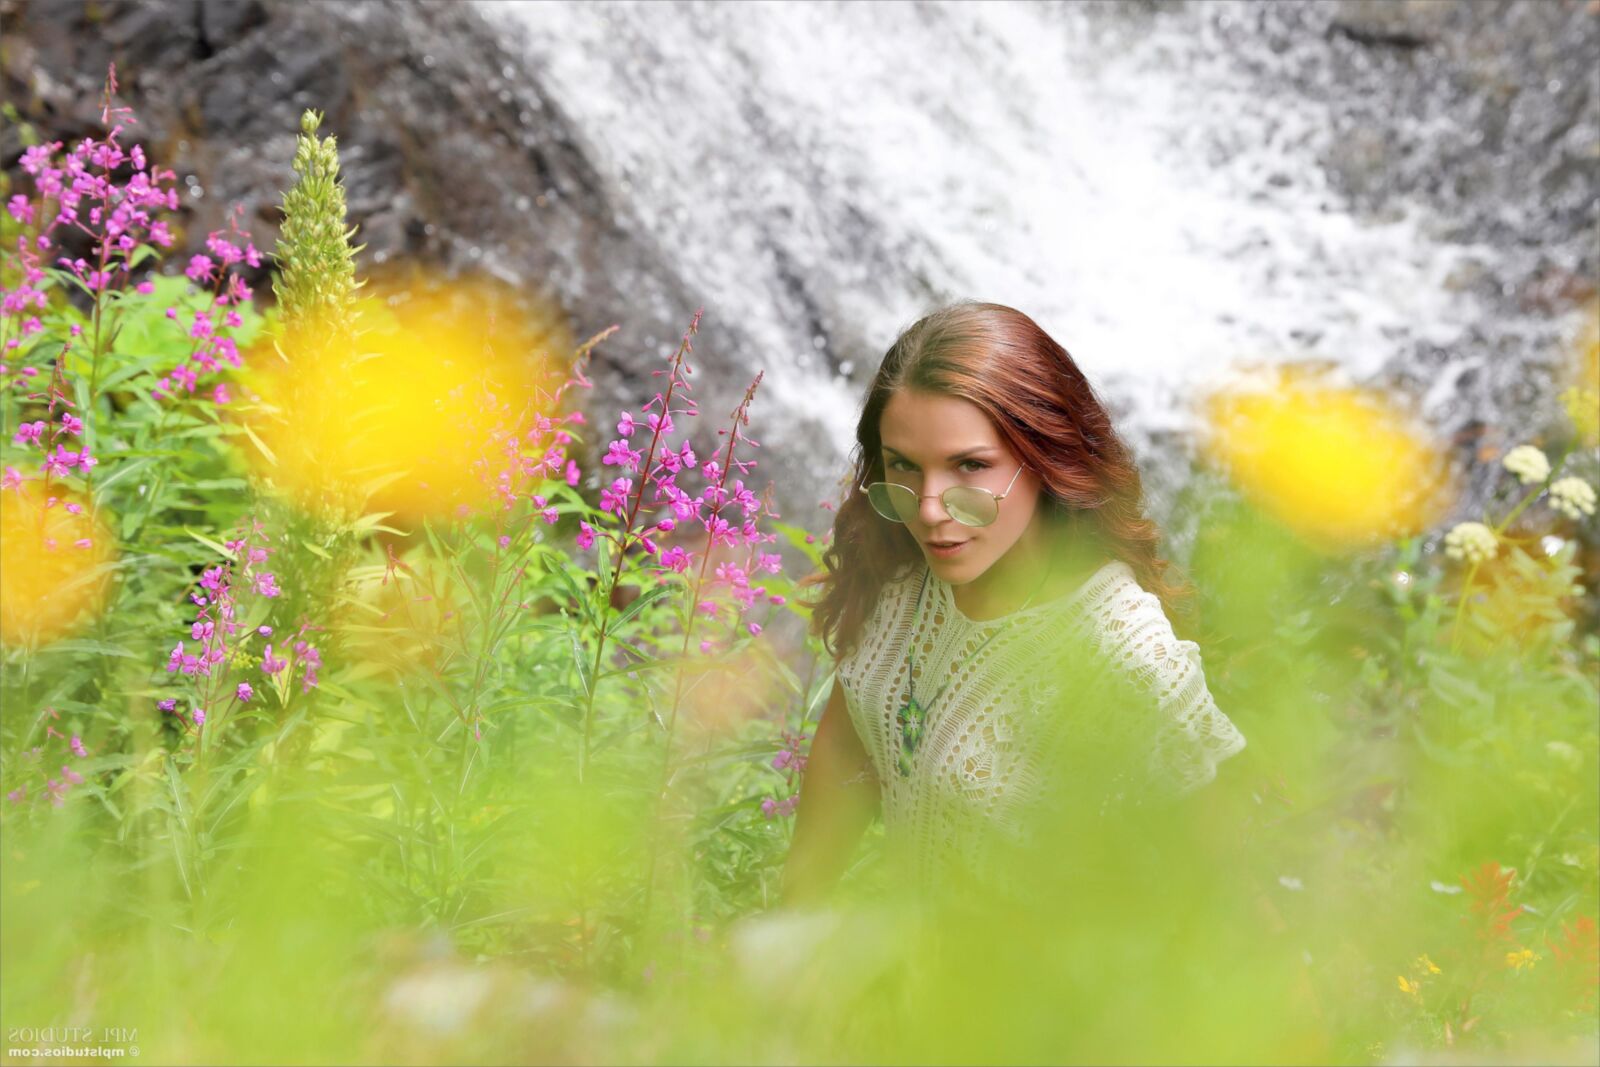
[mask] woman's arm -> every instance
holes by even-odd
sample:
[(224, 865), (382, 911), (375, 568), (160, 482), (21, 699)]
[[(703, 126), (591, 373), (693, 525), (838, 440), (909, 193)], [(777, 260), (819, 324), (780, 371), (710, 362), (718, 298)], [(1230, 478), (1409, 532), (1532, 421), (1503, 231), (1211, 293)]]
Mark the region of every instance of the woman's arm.
[(849, 717), (842, 686), (836, 681), (812, 742), (802, 780), (793, 839), (783, 875), (781, 897), (783, 906), (804, 906), (819, 902), (831, 892), (844, 872), (865, 829), (880, 807), (880, 786), (869, 757)]

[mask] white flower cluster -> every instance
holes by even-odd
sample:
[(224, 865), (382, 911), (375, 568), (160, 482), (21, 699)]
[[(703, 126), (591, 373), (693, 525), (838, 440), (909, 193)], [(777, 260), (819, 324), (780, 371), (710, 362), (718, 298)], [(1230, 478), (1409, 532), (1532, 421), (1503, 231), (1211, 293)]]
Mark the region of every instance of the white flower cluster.
[(1450, 558), (1475, 563), (1480, 563), (1494, 557), (1497, 551), (1497, 539), (1495, 533), (1483, 523), (1471, 521), (1458, 524), (1448, 532), (1445, 538), (1445, 551)]
[(1502, 464), (1506, 470), (1516, 475), (1523, 485), (1533, 485), (1541, 483), (1550, 476), (1551, 470), (1549, 460), (1541, 450), (1532, 445), (1521, 445), (1512, 449), (1502, 460)]
[(1570, 476), (1559, 479), (1550, 486), (1548, 492), (1551, 505), (1576, 521), (1582, 515), (1594, 515), (1596, 508), (1597, 497), (1595, 489), (1580, 477)]

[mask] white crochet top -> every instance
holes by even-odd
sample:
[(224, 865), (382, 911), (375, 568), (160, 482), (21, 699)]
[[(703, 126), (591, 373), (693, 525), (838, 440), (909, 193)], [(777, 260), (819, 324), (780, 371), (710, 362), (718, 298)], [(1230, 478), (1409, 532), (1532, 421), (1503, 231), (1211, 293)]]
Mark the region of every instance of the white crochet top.
[[(1180, 796), (1213, 780), (1217, 763), (1241, 751), (1246, 740), (1211, 700), (1195, 642), (1177, 639), (1157, 597), (1142, 588), (1127, 563), (1113, 559), (1068, 594), (992, 620), (969, 620), (956, 605), (953, 589), (923, 564), (884, 585), (857, 646), (836, 667), (851, 717), (880, 781), (886, 845), (921, 879), (941, 880), (951, 862), (966, 872), (983, 871), (992, 844), (1027, 832), (1018, 815), (1066, 773), (1059, 752), (1090, 749), (1112, 733), (1150, 753), (1146, 765), (1123, 783), (1143, 795)], [(1154, 712), (1150, 715), (1110, 715), (1089, 689), (1074, 688), (1063, 704), (1061, 675), (1046, 669), (1073, 655), (1072, 649), (1092, 650), (1104, 677), (1126, 680)], [(915, 640), (915, 695), (930, 711), (907, 777), (899, 771), (900, 735), (895, 716), (907, 693), (908, 647)], [(917, 603), (924, 575), (927, 583), (918, 620)]]

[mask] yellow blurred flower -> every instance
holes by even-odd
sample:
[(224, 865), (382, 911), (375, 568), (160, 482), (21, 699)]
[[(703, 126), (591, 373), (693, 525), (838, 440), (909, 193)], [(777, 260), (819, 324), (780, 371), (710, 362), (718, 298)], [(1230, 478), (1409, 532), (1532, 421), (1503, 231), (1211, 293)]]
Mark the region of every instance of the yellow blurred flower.
[(1397, 983), (1400, 991), (1416, 999), (1420, 999), (1420, 986), (1416, 983), (1409, 980), (1404, 976), (1397, 976)]
[(1416, 960), (1414, 965), (1418, 970), (1433, 974), (1441, 973), (1441, 969), (1433, 962), (1427, 954), (1423, 954)]
[(90, 620), (104, 607), (114, 552), (110, 530), (81, 499), (58, 482), (51, 485), (47, 496), (43, 481), (36, 478), (0, 491), (0, 638), (6, 645), (36, 647), (63, 637)]
[(1541, 957), (1529, 949), (1524, 948), (1517, 951), (1506, 954), (1506, 966), (1517, 971), (1532, 967)]
[(1574, 383), (1559, 396), (1582, 442), (1587, 447), (1600, 446), (1600, 324), (1592, 320), (1576, 343)]
[(1327, 550), (1355, 547), (1420, 531), (1432, 523), (1442, 508), (1443, 465), (1437, 451), (1409, 426), (1399, 410), (1374, 392), (1325, 384), (1286, 370), (1269, 389), (1221, 393), (1209, 399), (1207, 453), (1228, 471), (1241, 491), (1312, 544)]
[(491, 503), (499, 473), (522, 461), (517, 431), (525, 431), (544, 402), (539, 390), (559, 368), (550, 353), (570, 351), (570, 340), (556, 315), (532, 312), (509, 287), (487, 280), (440, 283), (418, 277), (366, 287), (355, 304), (356, 335), (352, 343), (340, 330), (299, 329), (291, 352), (280, 337), (252, 362), (257, 369), (248, 382), (257, 403), (243, 406), (262, 473), (304, 507), (351, 512), (390, 512), (401, 525)]

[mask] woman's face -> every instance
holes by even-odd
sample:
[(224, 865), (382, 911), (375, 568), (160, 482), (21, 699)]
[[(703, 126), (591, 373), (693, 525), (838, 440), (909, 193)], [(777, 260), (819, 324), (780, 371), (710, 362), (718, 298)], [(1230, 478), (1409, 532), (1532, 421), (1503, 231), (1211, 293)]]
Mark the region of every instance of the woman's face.
[[(905, 524), (935, 574), (951, 585), (965, 585), (985, 575), (1016, 546), (1022, 548), (1011, 560), (1025, 566), (1040, 556), (1041, 482), (1033, 470), (1019, 470), (1020, 463), (981, 409), (968, 400), (903, 388), (891, 395), (879, 423), (884, 480), (906, 485), (923, 496), (917, 516)], [(1005, 499), (998, 501), (998, 516), (991, 525), (975, 527), (959, 523), (946, 512), (940, 494), (953, 485), (980, 486)], [(963, 542), (953, 556), (934, 553), (929, 542)]]

